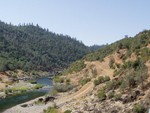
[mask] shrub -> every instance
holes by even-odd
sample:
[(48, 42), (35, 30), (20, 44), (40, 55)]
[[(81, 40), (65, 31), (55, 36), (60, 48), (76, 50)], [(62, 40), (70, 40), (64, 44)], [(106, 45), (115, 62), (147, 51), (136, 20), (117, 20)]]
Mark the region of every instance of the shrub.
[(114, 80), (107, 82), (105, 86), (105, 90), (108, 91), (113, 90), (119, 88), (120, 84), (121, 86), (122, 80), (123, 79), (118, 79), (120, 80), (115, 81), (117, 80)]
[(73, 87), (72, 85), (62, 84), (56, 84), (54, 87), (57, 92), (66, 92), (74, 88)]
[(138, 104), (133, 107), (133, 112), (138, 113), (145, 113), (146, 111), (146, 110), (142, 104)]
[(13, 92), (12, 89), (8, 88), (9, 89), (5, 89), (5, 94), (8, 94)]
[(48, 93), (52, 96), (56, 96), (58, 93), (58, 91), (54, 88)]
[(110, 68), (114, 68), (114, 64), (113, 66), (114, 62), (114, 59), (111, 59), (109, 62), (109, 64)]
[(106, 99), (105, 89), (104, 91), (104, 89), (100, 89), (98, 92), (98, 96), (100, 101), (102, 101)]
[(71, 64), (71, 66), (67, 69), (65, 73), (67, 74), (68, 73), (78, 72), (85, 68), (86, 66), (86, 65), (83, 60), (78, 60), (80, 61), (77, 61)]
[(107, 96), (109, 100), (110, 99), (113, 98), (115, 94), (114, 91), (110, 91), (112, 92), (109, 92)]
[(106, 91), (114, 90), (114, 83), (111, 81), (110, 81), (106, 83), (105, 88)]
[(35, 80), (30, 80), (28, 81), (32, 84), (36, 84), (38, 82)]
[(120, 100), (122, 95), (119, 93), (117, 94), (115, 94), (114, 97), (115, 101), (116, 101)]
[(69, 110), (67, 110), (63, 113), (71, 113), (73, 111)]
[(45, 112), (43, 113), (58, 113), (58, 110), (56, 108), (52, 107), (48, 107), (48, 109), (43, 111)]
[(82, 86), (86, 84), (86, 83), (90, 81), (90, 78), (83, 78), (85, 79), (81, 79), (79, 82)]
[(95, 78), (97, 74), (97, 70), (95, 69), (92, 70), (92, 74)]
[(99, 81), (96, 79), (95, 78), (94, 82), (93, 82), (95, 86), (99, 85)]
[(64, 78), (63, 78), (59, 76), (55, 76), (53, 79), (54, 82), (60, 83), (64, 83)]
[(97, 80), (96, 78), (94, 81), (94, 85), (96, 86), (100, 84), (110, 80), (110, 77), (108, 76), (102, 77), (104, 76), (99, 76)]
[(70, 79), (68, 78), (66, 81), (66, 83), (70, 83)]
[(36, 84), (34, 88), (37, 89), (39, 89), (43, 87), (43, 85), (41, 84)]
[(94, 81), (94, 85), (96, 86), (99, 85), (99, 84), (104, 82), (104, 77), (103, 76), (99, 76), (97, 80), (96, 78)]
[(120, 88), (121, 91), (124, 91), (128, 86), (128, 85), (125, 79), (124, 79), (121, 84), (119, 88)]
[(110, 77), (109, 76), (105, 76), (104, 79), (105, 83), (107, 81), (110, 81)]
[(103, 83), (104, 81), (104, 77), (103, 76), (99, 76), (98, 79), (99, 83)]

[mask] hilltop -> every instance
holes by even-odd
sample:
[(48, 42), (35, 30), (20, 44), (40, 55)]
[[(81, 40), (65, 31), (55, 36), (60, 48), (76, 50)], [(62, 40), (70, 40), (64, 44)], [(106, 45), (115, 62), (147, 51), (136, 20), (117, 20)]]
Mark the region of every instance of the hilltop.
[(81, 58), (86, 54), (90, 52), (89, 47), (85, 46), (82, 42), (75, 39), (67, 35), (58, 34), (51, 32), (47, 29), (43, 29), (38, 25), (28, 24), (20, 25), (16, 26), (11, 24), (7, 24), (3, 22), (0, 22), (0, 71), (14, 70), (19, 69), (25, 71), (39, 70), (46, 71), (56, 71), (61, 70), (67, 67), (71, 63), (76, 60)]

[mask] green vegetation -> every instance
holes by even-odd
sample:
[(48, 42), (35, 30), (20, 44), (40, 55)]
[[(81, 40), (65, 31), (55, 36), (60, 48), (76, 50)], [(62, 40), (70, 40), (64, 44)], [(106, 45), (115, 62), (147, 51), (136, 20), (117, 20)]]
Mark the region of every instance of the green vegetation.
[(83, 60), (78, 60), (80, 61), (77, 61), (71, 64), (69, 68), (65, 71), (65, 74), (69, 73), (78, 72), (85, 68), (86, 66)]
[[(121, 40), (116, 42), (109, 45), (107, 45), (97, 51), (93, 53), (91, 53), (85, 56), (85, 60), (90, 61), (97, 61), (95, 60), (103, 61), (103, 57), (104, 58), (109, 55), (116, 51), (117, 52), (119, 53), (119, 50), (122, 49), (126, 49), (128, 50), (126, 54), (123, 56), (122, 56), (125, 61), (133, 52), (139, 53), (141, 52), (137, 52), (140, 48), (144, 47), (148, 44), (150, 43), (150, 30), (143, 30), (145, 31), (141, 32), (134, 37), (127, 37)], [(150, 55), (150, 52), (147, 51), (150, 51), (150, 50), (147, 49), (144, 56), (148, 56), (147, 55), (150, 56), (149, 53)], [(110, 67), (112, 67), (113, 62), (110, 62)]]
[(105, 89), (104, 91), (104, 89), (100, 89), (98, 92), (98, 96), (100, 101), (102, 101), (106, 99)]
[(115, 89), (119, 88), (120, 84), (121, 86), (122, 80), (123, 79), (118, 79), (120, 80), (112, 80), (107, 82), (105, 86), (105, 91), (107, 92), (111, 90), (115, 90)]
[(46, 104), (42, 101), (38, 100), (33, 103), (36, 105), (41, 105)]
[(117, 101), (121, 99), (122, 94), (118, 93), (119, 94), (115, 94), (114, 97), (115, 101)]
[(138, 104), (133, 107), (133, 112), (136, 113), (145, 113), (146, 111), (146, 110), (142, 104)]
[(58, 94), (58, 90), (57, 92), (56, 88), (53, 88), (48, 94), (48, 95), (55, 96)]
[(51, 71), (63, 69), (69, 66), (72, 62), (77, 60), (81, 58), (86, 54), (89, 52), (89, 48), (86, 46), (81, 42), (69, 36), (60, 34), (53, 33), (46, 29), (41, 28), (40, 26), (31, 24), (15, 26), (10, 24), (6, 24), (6, 23), (0, 21), (0, 71), (12, 70), (19, 69), (26, 71), (36, 70)]
[(73, 111), (69, 110), (67, 110), (63, 113), (71, 113)]
[(102, 77), (104, 76), (99, 76), (97, 80), (96, 78), (94, 81), (94, 85), (96, 86), (100, 84), (110, 80), (110, 77), (108, 76)]
[(63, 78), (60, 76), (54, 76), (53, 81), (57, 83), (64, 83), (64, 78)]
[(58, 84), (60, 83), (54, 85), (54, 89), (58, 92), (66, 92), (72, 89), (73, 89), (73, 85), (68, 84), (70, 85), (66, 84)]
[(84, 85), (92, 79), (88, 78), (83, 78), (78, 82), (83, 86)]
[(39, 89), (43, 87), (43, 85), (41, 84), (36, 84), (34, 87), (34, 89)]
[(20, 86), (22, 87), (17, 87), (7, 88), (5, 89), (5, 93), (6, 95), (13, 94), (23, 93), (29, 90), (30, 90), (30, 88), (25, 86)]
[(114, 91), (110, 91), (112, 92), (109, 92), (107, 96), (109, 100), (110, 99), (113, 98), (115, 94)]
[(48, 109), (43, 111), (45, 112), (43, 113), (58, 113), (58, 110), (54, 107), (48, 107)]
[(30, 87), (28, 86), (15, 86), (11, 88), (7, 88), (4, 90), (6, 95), (11, 95), (18, 94), (26, 92), (30, 90), (33, 90), (38, 89), (43, 87), (43, 85), (41, 84), (36, 84)]
[(109, 64), (110, 68), (114, 69), (114, 59), (111, 59), (109, 62)]

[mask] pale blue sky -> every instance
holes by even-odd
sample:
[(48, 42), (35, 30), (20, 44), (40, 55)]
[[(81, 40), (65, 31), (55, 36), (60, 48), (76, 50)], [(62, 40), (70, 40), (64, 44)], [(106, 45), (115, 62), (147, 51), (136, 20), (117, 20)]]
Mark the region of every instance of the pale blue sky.
[(124, 37), (124, 35), (133, 36), (139, 32), (145, 29), (150, 29), (150, 0), (0, 0), (0, 20), (8, 23), (10, 22), (17, 25), (20, 23), (30, 23), (39, 24), (42, 28), (47, 28), (51, 31), (58, 33), (66, 34), (76, 38), (83, 41), (86, 45), (101, 44), (111, 43), (120, 39)]

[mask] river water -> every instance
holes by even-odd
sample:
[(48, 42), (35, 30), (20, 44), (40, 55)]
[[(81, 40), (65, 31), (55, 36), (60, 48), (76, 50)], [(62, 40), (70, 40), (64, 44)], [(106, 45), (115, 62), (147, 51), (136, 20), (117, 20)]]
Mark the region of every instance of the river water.
[(44, 85), (44, 88), (41, 89), (28, 92), (16, 95), (10, 96), (5, 99), (0, 99), (0, 113), (1, 113), (5, 110), (14, 106), (28, 101), (44, 95), (51, 90), (52, 85), (52, 81), (49, 79), (45, 77), (43, 78), (39, 78), (36, 80), (38, 84), (39, 83)]

